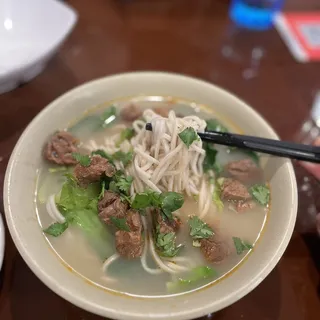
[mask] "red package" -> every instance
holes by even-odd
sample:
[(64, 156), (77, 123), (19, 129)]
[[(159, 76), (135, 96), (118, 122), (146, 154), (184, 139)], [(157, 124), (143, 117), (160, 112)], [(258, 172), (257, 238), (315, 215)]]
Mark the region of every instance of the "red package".
[(291, 53), (297, 61), (301, 62), (316, 61), (320, 61), (320, 11), (318, 12), (290, 12), (278, 14), (275, 18), (275, 25), (282, 38), (288, 47)]

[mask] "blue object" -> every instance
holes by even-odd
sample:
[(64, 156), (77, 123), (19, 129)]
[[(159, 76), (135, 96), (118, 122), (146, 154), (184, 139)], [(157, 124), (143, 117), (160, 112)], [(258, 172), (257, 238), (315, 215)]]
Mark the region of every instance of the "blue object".
[(274, 15), (281, 10), (284, 2), (284, 0), (232, 0), (232, 3), (230, 7), (229, 14), (231, 19), (237, 26), (248, 29), (260, 31), (272, 28)]

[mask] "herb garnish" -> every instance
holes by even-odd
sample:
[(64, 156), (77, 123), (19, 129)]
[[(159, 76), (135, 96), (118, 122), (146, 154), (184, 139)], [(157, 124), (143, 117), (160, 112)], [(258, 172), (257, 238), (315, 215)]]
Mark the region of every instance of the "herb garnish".
[(209, 131), (225, 132), (229, 132), (229, 130), (216, 119), (208, 119), (210, 120), (206, 120), (207, 125), (206, 130)]
[(133, 128), (125, 128), (125, 129), (121, 131), (120, 135), (120, 139), (117, 141), (116, 146), (119, 147), (125, 140), (129, 140), (134, 136), (135, 132)]
[(90, 156), (86, 155), (82, 155), (79, 153), (72, 153), (72, 157), (78, 162), (79, 162), (79, 164), (85, 167), (87, 167), (91, 164), (91, 160)]
[(54, 223), (52, 224), (47, 228), (43, 230), (46, 234), (56, 237), (60, 236), (68, 227), (68, 222), (64, 222), (66, 223)]
[(268, 205), (270, 198), (270, 191), (267, 185), (260, 185), (256, 184), (249, 189), (249, 191), (255, 200), (259, 203), (264, 206)]
[(200, 140), (200, 138), (194, 129), (190, 127), (189, 127), (185, 129), (180, 133), (179, 134), (180, 139), (182, 140), (187, 147), (188, 148), (189, 148), (191, 144), (195, 141)]
[(105, 191), (106, 187), (106, 181), (102, 181), (101, 184), (101, 191), (98, 198), (99, 198), (99, 200), (103, 198), (104, 196)]
[(157, 225), (155, 237), (155, 243), (157, 248), (162, 256), (168, 257), (172, 257), (176, 256), (178, 252), (181, 247), (177, 247), (175, 242), (176, 238), (176, 236), (175, 232), (164, 233), (160, 233), (160, 227), (161, 226)]
[(132, 161), (133, 157), (133, 152), (127, 152), (127, 153), (120, 151), (118, 151), (112, 155), (113, 159), (116, 160), (120, 161), (122, 162), (124, 167), (125, 167)]
[(213, 202), (214, 202), (219, 211), (222, 211), (224, 207), (224, 204), (221, 199), (221, 187), (217, 180), (213, 178), (210, 178), (209, 182), (212, 184), (214, 184), (213, 198)]
[(104, 158), (108, 160), (109, 162), (110, 163), (114, 165), (113, 159), (111, 155), (107, 154), (104, 150), (100, 149), (96, 149), (98, 150), (92, 151), (91, 155), (99, 155)]
[(113, 216), (110, 217), (110, 218), (113, 224), (117, 229), (125, 231), (130, 232), (130, 230), (129, 226), (128, 226), (125, 218), (117, 218)]
[(183, 195), (175, 192), (167, 192), (159, 193), (152, 191), (147, 191), (145, 192), (136, 194), (136, 195), (131, 205), (132, 208), (137, 210), (141, 209), (145, 209), (149, 207), (155, 207), (161, 209), (161, 213), (165, 219), (173, 220), (172, 212), (173, 212), (181, 208), (184, 202)]
[(110, 190), (117, 193), (122, 193), (127, 196), (129, 195), (130, 188), (133, 181), (133, 177), (129, 176), (125, 176), (123, 172), (120, 170), (118, 170), (114, 175), (112, 178), (112, 180), (109, 185), (109, 190)]
[(102, 122), (102, 127), (105, 128), (109, 126), (116, 118), (116, 107), (113, 105), (112, 105), (105, 111), (104, 111), (100, 117), (100, 119)]
[(237, 237), (233, 237), (233, 241), (238, 255), (242, 254), (245, 251), (252, 249), (253, 247), (252, 245), (244, 241)]
[(206, 223), (202, 221), (199, 217), (195, 216), (192, 216), (188, 221), (188, 222), (190, 229), (190, 236), (194, 239), (204, 239), (208, 238), (213, 235), (214, 235), (214, 233), (210, 226)]
[[(204, 142), (203, 144), (203, 148), (206, 152), (205, 158), (203, 162), (203, 168), (205, 172), (209, 172), (207, 171), (212, 170), (216, 171), (218, 167), (217, 168), (216, 161), (216, 156), (218, 152), (211, 143)], [(220, 169), (219, 170), (220, 172)]]

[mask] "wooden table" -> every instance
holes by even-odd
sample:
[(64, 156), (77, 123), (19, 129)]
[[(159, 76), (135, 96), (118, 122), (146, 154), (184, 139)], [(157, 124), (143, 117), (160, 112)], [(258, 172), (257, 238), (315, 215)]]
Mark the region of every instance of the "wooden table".
[[(73, 87), (95, 78), (121, 72), (136, 70), (158, 70), (176, 72), (198, 77), (227, 88), (249, 103), (268, 120), (283, 138), (291, 138), (309, 111), (315, 92), (319, 87), (320, 64), (296, 64), (275, 30), (257, 36), (266, 51), (257, 78), (244, 80), (241, 72), (244, 67), (221, 56), (222, 37), (228, 25), (227, 16), (228, 1), (220, 0), (172, 0), (168, 1), (152, 0), (113, 1), (101, 0), (69, 0), (70, 4), (79, 12), (79, 21), (74, 31), (43, 73), (31, 82), (9, 93), (0, 96), (0, 179), (2, 183), (9, 156), (20, 134), (33, 117), (52, 100)], [(239, 319), (270, 320), (320, 320), (319, 294), (317, 290), (319, 282), (319, 271), (315, 268), (319, 261), (320, 243), (312, 236), (303, 236), (296, 232), (279, 264), (258, 288), (233, 305), (215, 314), (214, 319), (233, 320)], [(7, 231), (5, 261), (0, 280), (0, 320), (78, 320), (101, 319), (70, 304), (50, 291), (29, 269), (20, 256)], [(301, 1), (288, 1), (288, 7), (319, 8), (318, 0)], [(250, 49), (255, 36), (247, 35), (236, 45), (240, 52)], [(304, 208), (300, 209), (299, 215), (304, 213)], [(1, 199), (1, 212), (4, 207)]]

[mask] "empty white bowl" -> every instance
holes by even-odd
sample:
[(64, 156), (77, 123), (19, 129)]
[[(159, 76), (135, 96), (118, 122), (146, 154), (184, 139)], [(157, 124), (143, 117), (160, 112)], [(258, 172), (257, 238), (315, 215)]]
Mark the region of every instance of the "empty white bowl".
[(21, 84), (29, 81), (43, 71), (48, 61), (57, 50), (76, 23), (77, 15), (75, 11), (61, 2), (54, 0), (0, 0), (0, 94), (12, 90)]

